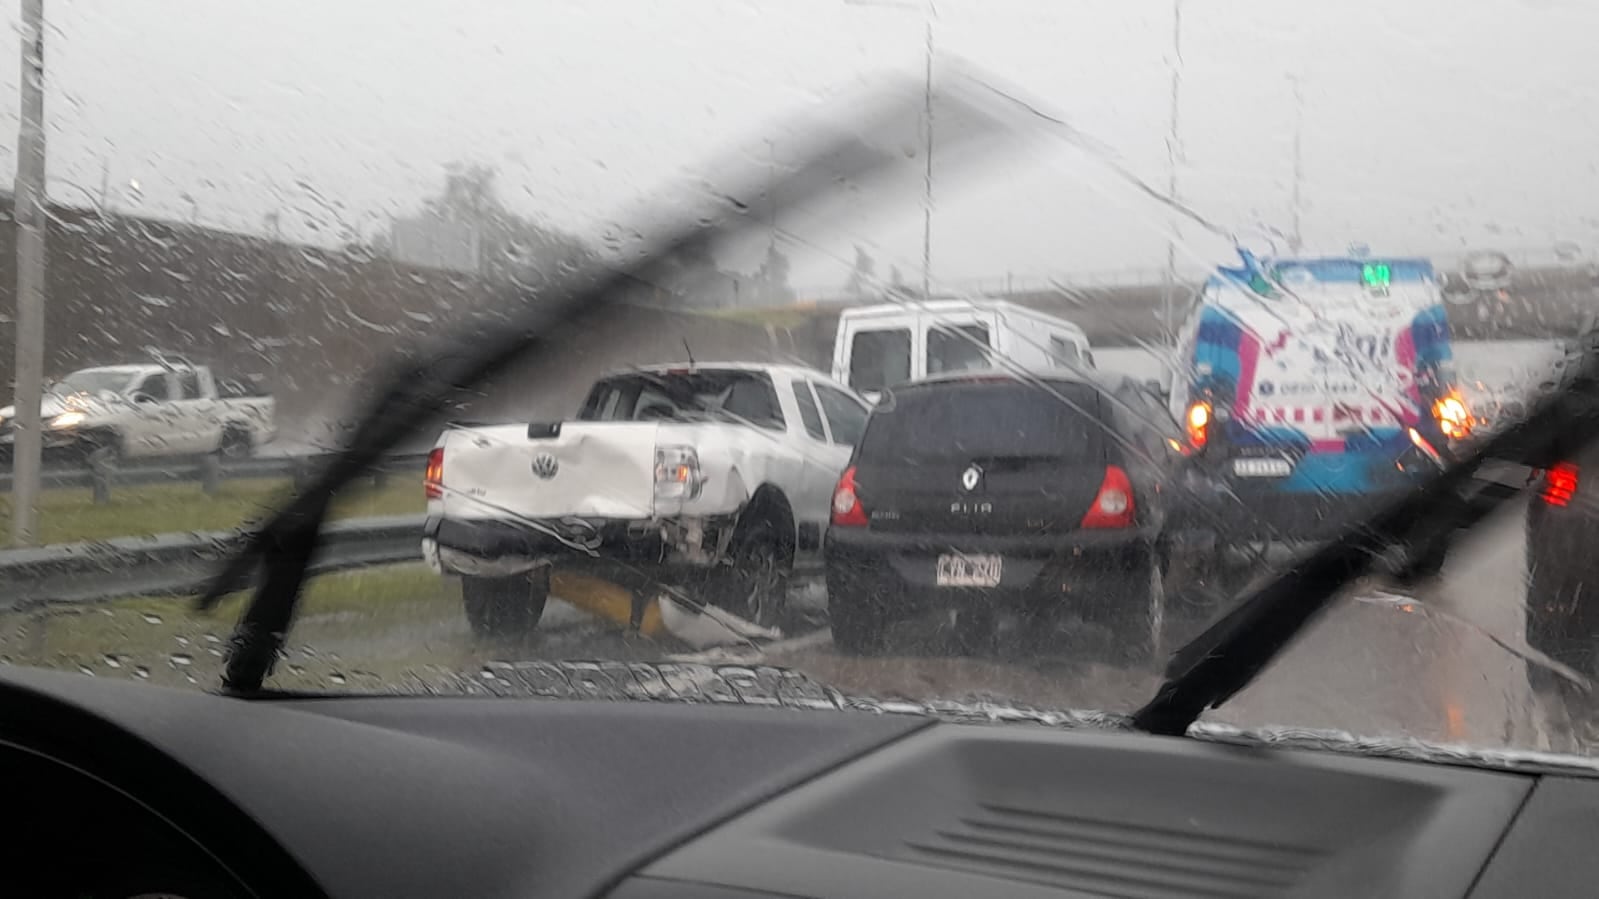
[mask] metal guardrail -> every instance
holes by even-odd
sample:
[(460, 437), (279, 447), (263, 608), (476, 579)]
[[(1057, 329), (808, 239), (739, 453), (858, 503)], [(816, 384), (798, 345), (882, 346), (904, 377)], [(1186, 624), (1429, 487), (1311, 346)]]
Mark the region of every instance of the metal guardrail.
[[(284, 478), (299, 484), (332, 454), (271, 457), (251, 457), (221, 461), (216, 468), (216, 476), (222, 480), (264, 478)], [(149, 464), (113, 470), (106, 474), (112, 486), (131, 486), (164, 483), (203, 482), (208, 476), (207, 467), (213, 463), (206, 458), (180, 458), (161, 465)], [(83, 466), (46, 467), (41, 475), (45, 488), (93, 487), (98, 475), (91, 467)], [(419, 474), (425, 463), (427, 452), (392, 454), (372, 470), (374, 476), (380, 478), (389, 474)], [(0, 471), (0, 494), (12, 490), (12, 473)]]
[[(206, 586), (241, 538), (238, 530), (119, 538), (103, 541), (0, 551), (0, 611), (13, 611), (51, 603), (92, 603), (134, 596), (194, 594)], [(312, 572), (323, 573), (420, 560), (424, 515), (341, 520), (326, 525)]]

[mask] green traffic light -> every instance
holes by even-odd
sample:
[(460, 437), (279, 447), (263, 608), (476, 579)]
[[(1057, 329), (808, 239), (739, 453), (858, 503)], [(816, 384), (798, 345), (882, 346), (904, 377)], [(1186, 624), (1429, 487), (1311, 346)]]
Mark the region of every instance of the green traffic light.
[(1391, 271), (1390, 266), (1383, 264), (1373, 264), (1369, 263), (1362, 266), (1362, 279), (1367, 286), (1376, 287), (1388, 287), (1391, 282)]

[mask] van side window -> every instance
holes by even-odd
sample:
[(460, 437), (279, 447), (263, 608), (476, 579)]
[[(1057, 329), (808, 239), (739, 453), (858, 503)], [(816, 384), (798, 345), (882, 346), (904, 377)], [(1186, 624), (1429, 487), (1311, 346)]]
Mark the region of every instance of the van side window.
[(808, 382), (801, 380), (794, 380), (791, 385), (797, 403), (804, 428), (809, 436), (819, 441), (825, 441), (826, 437), (823, 428), (821, 417), (812, 394)]
[(850, 354), (849, 383), (856, 391), (877, 391), (906, 382), (911, 378), (911, 335), (909, 329), (860, 331), (853, 336)]
[(1081, 358), (1079, 349), (1076, 343), (1061, 337), (1051, 335), (1050, 340), (1050, 353), (1056, 366), (1062, 368), (1074, 368), (1080, 366)]
[(955, 326), (935, 324), (929, 327), (927, 334), (927, 373), (933, 375), (943, 373), (985, 369), (989, 367), (989, 330), (986, 325), (972, 324)]

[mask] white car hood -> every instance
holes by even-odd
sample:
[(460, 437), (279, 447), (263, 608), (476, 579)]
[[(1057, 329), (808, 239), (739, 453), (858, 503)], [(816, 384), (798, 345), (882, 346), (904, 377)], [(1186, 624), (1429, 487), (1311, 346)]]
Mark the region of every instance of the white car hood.
[[(69, 407), (84, 411), (98, 411), (106, 408), (107, 404), (102, 400), (84, 395), (75, 395), (69, 398), (54, 394), (47, 394), (41, 400), (41, 418), (47, 420), (66, 411)], [(0, 407), (0, 419), (11, 419), (15, 414), (15, 404)]]

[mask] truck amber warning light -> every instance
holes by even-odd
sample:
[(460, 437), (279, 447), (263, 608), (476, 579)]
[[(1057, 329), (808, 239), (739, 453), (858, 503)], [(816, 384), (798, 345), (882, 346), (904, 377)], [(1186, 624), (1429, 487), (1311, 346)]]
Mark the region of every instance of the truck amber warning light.
[(1475, 424), (1468, 407), (1458, 393), (1453, 392), (1435, 401), (1433, 405), (1433, 415), (1445, 437), (1454, 440), (1460, 440), (1469, 437)]
[(1208, 427), (1210, 423), (1212, 410), (1211, 405), (1207, 402), (1200, 401), (1192, 404), (1189, 408), (1185, 419), (1186, 431), (1190, 444), (1196, 449), (1201, 449), (1206, 445), (1208, 438)]

